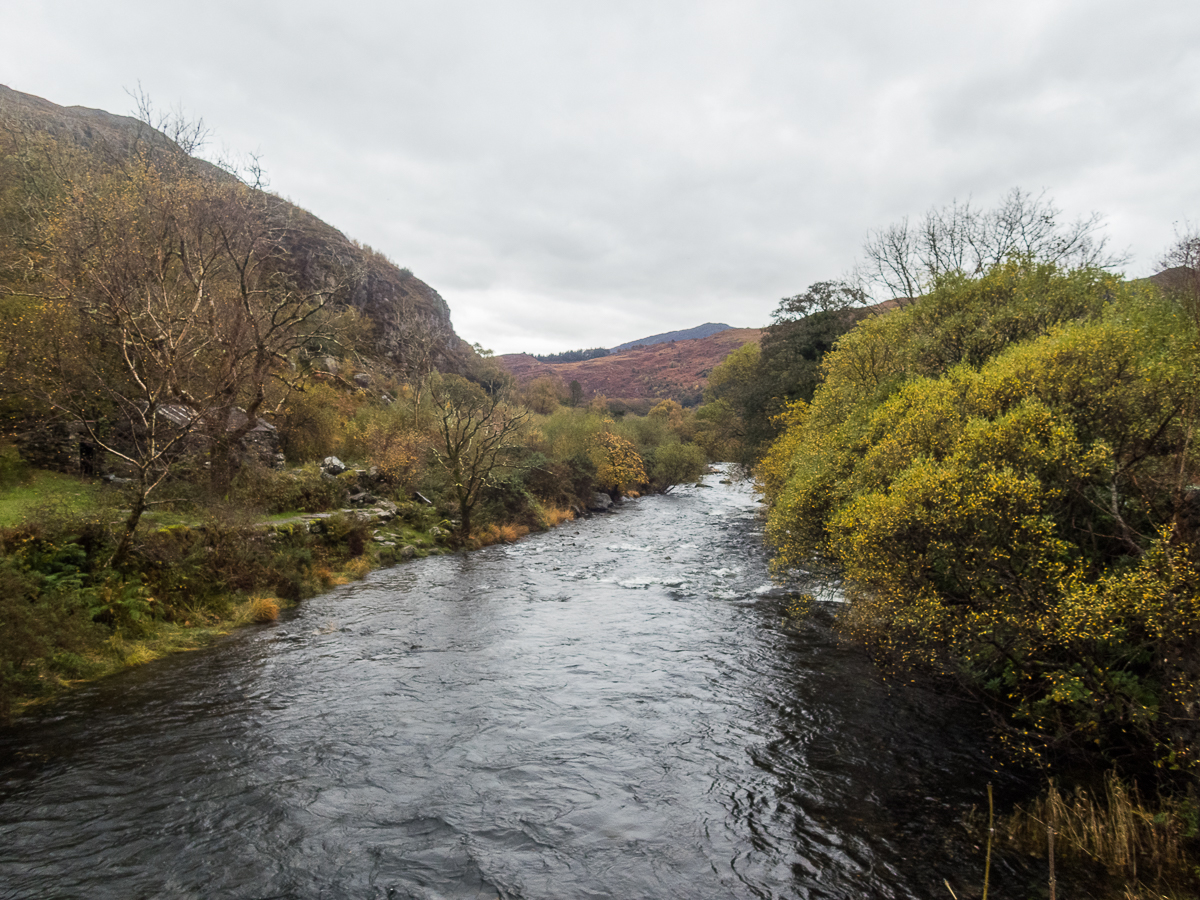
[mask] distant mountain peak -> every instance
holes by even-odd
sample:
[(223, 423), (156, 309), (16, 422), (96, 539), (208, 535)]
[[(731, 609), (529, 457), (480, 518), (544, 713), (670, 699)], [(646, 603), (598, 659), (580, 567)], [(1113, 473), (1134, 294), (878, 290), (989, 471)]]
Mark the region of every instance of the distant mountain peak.
[(610, 352), (615, 353), (638, 346), (647, 346), (675, 341), (704, 338), (726, 330), (731, 330), (732, 326), (721, 323), (705, 323), (705, 324), (688, 329), (657, 334), (624, 343), (610, 349)]

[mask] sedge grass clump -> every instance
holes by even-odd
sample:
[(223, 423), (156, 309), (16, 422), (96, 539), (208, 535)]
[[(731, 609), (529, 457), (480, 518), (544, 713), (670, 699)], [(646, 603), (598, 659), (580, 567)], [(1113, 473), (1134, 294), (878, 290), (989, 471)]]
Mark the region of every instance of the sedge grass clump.
[(554, 528), (565, 522), (573, 521), (575, 518), (575, 514), (572, 510), (551, 506), (543, 506), (543, 517), (547, 528)]
[(261, 596), (250, 598), (236, 608), (233, 618), (234, 623), (239, 625), (271, 622), (277, 620), (281, 609), (281, 603), (276, 597)]
[(490, 524), (473, 530), (466, 544), (467, 549), (477, 549), (500, 542), (500, 534), (499, 527), (494, 524)]
[(1094, 796), (1081, 787), (1065, 793), (1052, 780), (1045, 794), (1023, 807), (1019, 807), (998, 829), (1013, 846), (1035, 855), (1047, 854), (1049, 846), (1062, 861), (1086, 868), (1102, 869), (1106, 875), (1140, 896), (1137, 890), (1151, 884), (1156, 889), (1193, 891), (1200, 886), (1200, 872), (1195, 863), (1200, 825), (1200, 808), (1191, 800), (1160, 797), (1154, 804), (1144, 801), (1136, 786), (1127, 785), (1111, 770), (1105, 778), (1101, 796)]
[(499, 540), (505, 543), (513, 543), (528, 534), (530, 530), (528, 526), (521, 524), (512, 523), (498, 526)]

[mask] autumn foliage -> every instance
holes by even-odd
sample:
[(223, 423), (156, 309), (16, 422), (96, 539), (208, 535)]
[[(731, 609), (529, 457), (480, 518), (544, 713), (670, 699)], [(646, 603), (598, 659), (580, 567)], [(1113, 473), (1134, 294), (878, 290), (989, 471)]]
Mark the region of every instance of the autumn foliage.
[(810, 404), (795, 403), (780, 417), (783, 431), (757, 470), (771, 504), (767, 530), (780, 574), (826, 562), (845, 573), (852, 602), (844, 623), (883, 661), (901, 671), (917, 668), (953, 678), (994, 704), (1012, 750), (1031, 759), (1095, 750), (1129, 768), (1153, 764), (1163, 771), (1193, 771), (1200, 748), (1200, 488), (1195, 434), (1199, 395), (1196, 325), (1175, 300), (1092, 269), (1064, 272), (1050, 265), (1010, 260), (978, 277), (947, 276), (928, 294), (898, 312), (866, 321), (844, 337), (823, 364), (824, 381)]

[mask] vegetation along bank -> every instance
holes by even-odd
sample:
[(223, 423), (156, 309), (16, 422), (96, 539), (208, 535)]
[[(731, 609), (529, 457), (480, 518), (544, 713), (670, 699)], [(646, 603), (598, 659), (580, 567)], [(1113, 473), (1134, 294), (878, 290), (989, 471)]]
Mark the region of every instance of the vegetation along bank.
[(601, 491), (613, 499), (696, 479), (708, 464), (693, 414), (668, 400), (639, 416), (613, 411), (604, 397), (529, 396), (479, 348), (468, 347), (454, 332), (442, 298), (407, 271), (261, 187), (258, 173), (214, 165), (192, 156), (200, 133), (186, 122), (156, 119), (147, 104), (140, 120), (62, 108), (3, 88), (0, 109), (8, 128), (0, 136), (0, 683), (0, 715), (6, 716), (71, 684), (201, 642), (237, 623), (271, 619), (284, 606), (378, 565), (517, 537), (582, 513)]
[[(1107, 871), (1114, 884), (1194, 892), (1198, 885), (1196, 781), (1200, 734), (1200, 474), (1196, 432), (1200, 410), (1200, 238), (1184, 235), (1169, 253), (1161, 276), (1133, 283), (1116, 276), (1088, 221), (1068, 227), (1044, 201), (1016, 192), (995, 212), (957, 217), (937, 209), (915, 230), (930, 240), (902, 239), (908, 224), (880, 233), (867, 250), (877, 272), (893, 279), (890, 302), (872, 307), (848, 285), (827, 282), (783, 303), (761, 345), (739, 349), (711, 376), (710, 389), (740, 426), (740, 454), (754, 467), (768, 502), (767, 535), (781, 576), (827, 573), (843, 579), (848, 600), (840, 626), (898, 680), (924, 676), (977, 698), (992, 715), (998, 740), (997, 761), (1056, 781), (1005, 832), (1045, 855), (1049, 829), (1061, 833), (1056, 852)], [(1040, 222), (1042, 238), (1019, 243)]]

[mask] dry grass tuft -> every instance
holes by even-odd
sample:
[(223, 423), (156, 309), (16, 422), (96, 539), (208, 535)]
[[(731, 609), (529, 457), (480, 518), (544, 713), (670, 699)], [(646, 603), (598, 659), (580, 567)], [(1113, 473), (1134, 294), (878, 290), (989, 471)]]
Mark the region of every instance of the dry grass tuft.
[(1015, 845), (1038, 856), (1046, 853), (1048, 828), (1054, 827), (1057, 857), (1102, 866), (1110, 876), (1127, 880), (1127, 897), (1157, 897), (1161, 894), (1139, 893), (1139, 878), (1160, 885), (1190, 885), (1195, 875), (1188, 848), (1197, 835), (1197, 810), (1190, 802), (1161, 799), (1153, 809), (1142, 800), (1136, 787), (1126, 785), (1111, 771), (1105, 781), (1103, 800), (1094, 799), (1080, 787), (1070, 795), (1062, 793), (1052, 781), (1046, 794), (1023, 810), (1019, 806), (999, 830)]
[(344, 572), (351, 578), (355, 580), (360, 580), (366, 576), (371, 570), (371, 565), (368, 559), (364, 556), (360, 556), (352, 559), (347, 562), (344, 568)]
[(491, 545), (497, 543), (512, 543), (531, 532), (527, 526), (516, 524), (498, 525), (490, 524), (485, 527), (473, 530), (470, 542), (470, 546), (477, 548)]
[(573, 521), (575, 518), (575, 513), (569, 509), (563, 509), (551, 506), (546, 506), (543, 511), (544, 519), (547, 527), (550, 528), (556, 527), (565, 522)]
[(516, 524), (505, 525), (499, 526), (498, 531), (500, 540), (506, 543), (512, 543), (527, 535), (530, 530), (527, 526)]
[[(143, 642), (138, 641), (128, 644), (122, 642), (123, 646), (117, 648), (122, 657), (122, 664), (128, 667), (136, 667), (157, 659), (160, 654), (154, 651)], [(117, 642), (111, 642), (115, 647)]]
[(234, 617), (235, 624), (264, 623), (274, 621), (278, 618), (280, 610), (280, 601), (272, 597), (252, 597), (236, 609)]

